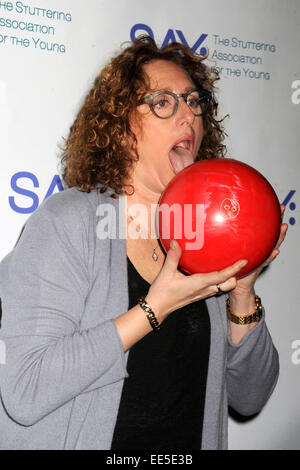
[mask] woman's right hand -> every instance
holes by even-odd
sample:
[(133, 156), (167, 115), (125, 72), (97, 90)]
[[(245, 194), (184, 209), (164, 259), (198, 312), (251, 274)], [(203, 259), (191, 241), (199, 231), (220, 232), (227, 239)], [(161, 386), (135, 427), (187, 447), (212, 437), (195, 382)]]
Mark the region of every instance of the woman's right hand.
[[(221, 271), (208, 273), (196, 274), (186, 276), (177, 269), (181, 254), (181, 249), (178, 243), (174, 240), (173, 248), (168, 251), (163, 267), (151, 285), (146, 297), (146, 301), (154, 312), (159, 323), (162, 323), (169, 314), (179, 308), (198, 300), (206, 298), (215, 295), (218, 291), (217, 284), (224, 291), (228, 291), (234, 288), (237, 282), (235, 276), (246, 264), (245, 260), (239, 261)], [(119, 316), (114, 320), (122, 342), (124, 351), (128, 350), (136, 343), (152, 330), (149, 322), (145, 314), (141, 315), (141, 307), (137, 304), (128, 311)]]
[(187, 276), (182, 273), (177, 269), (181, 254), (181, 246), (173, 239), (162, 268), (158, 275), (153, 282), (146, 297), (146, 301), (154, 312), (159, 322), (161, 322), (172, 312), (182, 307), (198, 300), (210, 297), (218, 293), (217, 285), (219, 285), (221, 290), (225, 292), (234, 289), (236, 285), (236, 280), (235, 275), (247, 264), (247, 260), (240, 260), (230, 266), (218, 271), (207, 273), (194, 274)]

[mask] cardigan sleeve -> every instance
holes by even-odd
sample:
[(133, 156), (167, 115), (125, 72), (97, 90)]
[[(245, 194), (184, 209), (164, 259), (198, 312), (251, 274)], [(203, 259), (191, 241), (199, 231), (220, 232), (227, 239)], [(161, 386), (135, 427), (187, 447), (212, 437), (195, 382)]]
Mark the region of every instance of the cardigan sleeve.
[(38, 209), (28, 220), (15, 248), (0, 264), (0, 294), (3, 314), (0, 335), (6, 349), (6, 363), (0, 366), (0, 376), (1, 398), (8, 414), (18, 423), (26, 426), (33, 424), (80, 394), (99, 387), (121, 380), (126, 376), (126, 366), (122, 344), (114, 320), (107, 320), (87, 330), (80, 330), (80, 320), (85, 308), (85, 303), (89, 290), (89, 276), (84, 254), (86, 228), (79, 213), (70, 232), (70, 227), (65, 225), (63, 220), (45, 206)]
[(275, 347), (265, 322), (265, 313), (263, 308), (263, 316), (259, 323), (237, 344), (233, 344), (230, 339), (230, 328), (228, 320), (228, 332), (227, 385), (228, 399), (229, 405), (236, 411), (242, 415), (249, 416), (258, 413), (266, 403), (273, 391), (277, 382), (279, 373), (279, 362), (278, 353)]

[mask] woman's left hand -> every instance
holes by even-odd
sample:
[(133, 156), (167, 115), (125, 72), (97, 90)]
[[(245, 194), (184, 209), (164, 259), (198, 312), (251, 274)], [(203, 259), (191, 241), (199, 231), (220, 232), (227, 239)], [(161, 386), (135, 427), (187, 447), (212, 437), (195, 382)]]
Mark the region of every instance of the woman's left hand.
[[(265, 262), (261, 264), (258, 268), (246, 276), (242, 278), (237, 280), (236, 286), (231, 292), (234, 296), (245, 295), (253, 293), (254, 289), (254, 285), (257, 278), (263, 269), (267, 266), (277, 257), (280, 252), (279, 248), (282, 242), (284, 241), (288, 227), (288, 224), (284, 223), (281, 226), (280, 235), (277, 243), (275, 247), (270, 255)], [(283, 218), (285, 207), (284, 205), (281, 205), (281, 209), (282, 217)]]

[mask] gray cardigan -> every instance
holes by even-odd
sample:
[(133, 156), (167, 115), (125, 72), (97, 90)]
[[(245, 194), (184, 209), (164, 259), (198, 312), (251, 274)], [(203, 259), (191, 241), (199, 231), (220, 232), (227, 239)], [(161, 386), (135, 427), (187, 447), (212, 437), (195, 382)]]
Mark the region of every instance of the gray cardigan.
[[(0, 365), (0, 449), (109, 449), (114, 428), (124, 379), (127, 375), (126, 368), (127, 353), (123, 352), (121, 341), (113, 318), (128, 310), (126, 243), (124, 238), (99, 238), (98, 224), (101, 208), (113, 205), (119, 215), (118, 226), (125, 220), (118, 201), (97, 192), (83, 193), (74, 188), (50, 196), (28, 220), (16, 246), (0, 264), (0, 292), (3, 313), (0, 339), (6, 350), (5, 364)], [(265, 316), (237, 346), (230, 343), (229, 327), (224, 308), (225, 300), (223, 296), (207, 299), (211, 324), (211, 345), (208, 371), (202, 449), (227, 449), (228, 404), (241, 414), (250, 415), (259, 412), (273, 391), (278, 375), (278, 356), (265, 323)], [(201, 372), (195, 363), (195, 374)]]

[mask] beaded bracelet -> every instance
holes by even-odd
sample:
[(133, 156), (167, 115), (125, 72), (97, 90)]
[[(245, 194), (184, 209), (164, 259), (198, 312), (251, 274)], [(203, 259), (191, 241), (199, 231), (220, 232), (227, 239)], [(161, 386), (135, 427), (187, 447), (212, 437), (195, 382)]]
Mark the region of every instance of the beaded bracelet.
[(138, 303), (145, 313), (153, 330), (156, 332), (158, 332), (159, 331), (161, 327), (155, 315), (150, 306), (146, 303), (145, 298), (146, 297), (141, 297), (138, 301)]

